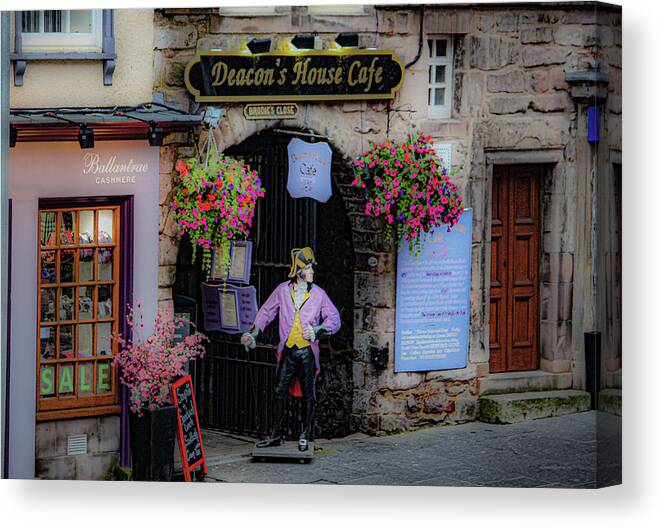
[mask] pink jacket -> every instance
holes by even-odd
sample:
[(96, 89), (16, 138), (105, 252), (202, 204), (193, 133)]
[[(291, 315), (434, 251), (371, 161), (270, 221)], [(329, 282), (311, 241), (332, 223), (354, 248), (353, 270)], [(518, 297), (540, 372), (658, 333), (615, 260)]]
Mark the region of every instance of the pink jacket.
[[(262, 331), (271, 323), (277, 314), (279, 315), (279, 329), (278, 362), (294, 322), (296, 312), (291, 294), (293, 286), (291, 282), (287, 281), (278, 285), (259, 310), (256, 316), (254, 324)], [(336, 333), (341, 325), (339, 312), (323, 289), (313, 283), (309, 297), (301, 307), (299, 314), (301, 324), (304, 329), (309, 325), (314, 326), (321, 324), (332, 334)], [(318, 373), (320, 368), (319, 361), (319, 346), (318, 341), (312, 341), (311, 348), (315, 357), (315, 361)]]

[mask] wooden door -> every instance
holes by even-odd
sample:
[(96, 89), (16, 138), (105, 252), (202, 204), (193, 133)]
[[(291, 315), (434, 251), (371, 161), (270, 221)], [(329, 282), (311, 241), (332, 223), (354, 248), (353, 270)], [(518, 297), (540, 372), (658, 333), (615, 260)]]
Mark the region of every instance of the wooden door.
[(539, 367), (539, 262), (540, 210), (539, 187), (544, 167), (539, 165), (512, 165), (508, 166), (494, 166), (492, 198), (491, 258), (490, 329), (490, 372), (498, 372), (534, 370)]

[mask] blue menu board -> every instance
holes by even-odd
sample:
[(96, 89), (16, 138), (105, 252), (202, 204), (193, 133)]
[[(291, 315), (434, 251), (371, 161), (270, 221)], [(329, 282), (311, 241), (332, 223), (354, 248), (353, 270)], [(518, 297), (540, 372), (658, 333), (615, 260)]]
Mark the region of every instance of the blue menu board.
[(404, 372), (442, 370), (463, 368), (467, 365), (470, 309), (471, 252), (472, 238), (472, 209), (465, 209), (460, 220), (449, 233), (445, 227), (439, 227), (426, 239), (421, 253), (418, 257), (410, 255), (407, 246), (398, 253), (397, 268), (395, 355), (395, 372)]

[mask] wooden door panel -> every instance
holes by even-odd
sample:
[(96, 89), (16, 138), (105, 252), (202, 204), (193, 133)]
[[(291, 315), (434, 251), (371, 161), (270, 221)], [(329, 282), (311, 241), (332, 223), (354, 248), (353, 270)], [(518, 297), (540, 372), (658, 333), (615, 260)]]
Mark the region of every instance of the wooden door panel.
[(492, 240), (491, 244), (492, 248), (491, 257), (491, 288), (501, 288), (506, 285), (506, 269), (503, 263), (506, 262), (506, 252), (504, 252), (502, 236), (498, 237), (495, 240), (492, 233)]
[(512, 283), (512, 287), (519, 287), (532, 286), (534, 283), (534, 278), (536, 274), (534, 267), (536, 260), (531, 254), (534, 249), (534, 245), (532, 239), (534, 235), (530, 234), (517, 234), (514, 240), (512, 256), (512, 266), (513, 270)]
[(490, 301), (490, 362), (492, 366), (492, 371), (501, 371), (505, 369), (505, 350), (503, 341), (504, 337), (503, 332), (506, 328), (499, 322), (503, 319), (502, 314), (503, 303), (501, 298), (494, 298), (492, 297)]
[(506, 367), (507, 319), (507, 268), (508, 250), (506, 236), (506, 228), (508, 224), (508, 212), (507, 191), (508, 181), (496, 167), (494, 173), (492, 195), (491, 255), (491, 287), (490, 310), (490, 362), (492, 371), (504, 371)]
[(538, 280), (540, 223), (539, 188), (543, 167), (535, 165), (495, 166), (492, 193), (490, 335), (490, 372), (533, 370), (539, 366), (538, 322), (539, 284)]
[(529, 347), (533, 346), (533, 342), (535, 335), (533, 320), (534, 316), (531, 309), (532, 305), (531, 301), (532, 293), (530, 294), (517, 295), (513, 299), (512, 313), (513, 311), (512, 325), (511, 348), (514, 349), (518, 347)]

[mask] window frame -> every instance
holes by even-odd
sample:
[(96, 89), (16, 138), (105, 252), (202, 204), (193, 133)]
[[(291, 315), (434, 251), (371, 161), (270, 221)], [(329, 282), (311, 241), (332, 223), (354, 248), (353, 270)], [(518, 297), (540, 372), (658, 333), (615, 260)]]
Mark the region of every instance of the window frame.
[(229, 17), (245, 18), (250, 17), (263, 17), (283, 15), (289, 13), (276, 9), (279, 7), (287, 7), (285, 6), (280, 6), (273, 4), (274, 5), (255, 6), (251, 5), (241, 6), (232, 6), (220, 7), (218, 13), (220, 16)]
[[(427, 99), (428, 117), (432, 119), (446, 119), (451, 117), (453, 104), (454, 72), (453, 68), (454, 62), (454, 44), (452, 35), (427, 35), (427, 48), (429, 51), (430, 41), (434, 43), (428, 57), (428, 78), (427, 89), (428, 87)], [(435, 88), (445, 88), (445, 104), (441, 105), (431, 104), (431, 96)], [(445, 66), (445, 83), (435, 83), (436, 68), (434, 68), (439, 65)], [(442, 40), (446, 41), (446, 56), (441, 56), (434, 55), (437, 46), (436, 42)]]
[[(122, 238), (123, 228), (119, 223), (123, 221), (122, 206), (116, 203), (82, 203), (70, 206), (40, 204), (38, 211), (37, 234), (37, 278), (36, 387), (36, 421), (114, 414), (120, 412), (118, 369), (111, 362), (118, 350), (118, 344), (113, 342), (110, 355), (96, 356), (97, 332), (92, 333), (92, 356), (82, 359), (77, 357), (78, 324), (111, 323), (111, 333), (123, 332), (121, 321), (125, 316), (121, 301), (122, 282), (124, 275), (122, 264), (125, 260), (122, 254), (124, 242)], [(98, 270), (98, 248), (113, 248), (112, 260), (113, 270), (112, 280), (100, 282), (96, 271), (91, 282), (59, 282), (60, 264), (60, 252), (64, 250), (93, 249), (92, 260), (94, 269)], [(79, 235), (80, 211), (95, 211), (94, 220), (95, 241), (91, 244), (80, 244), (79, 238), (75, 244), (62, 244), (60, 238), (61, 213), (76, 211), (74, 242)], [(96, 394), (97, 370), (92, 368), (92, 395), (78, 397), (78, 366), (83, 363), (100, 363), (111, 363), (112, 378), (110, 393)], [(87, 286), (96, 287), (92, 303), (92, 319), (77, 319), (79, 305), (76, 301), (78, 288)], [(98, 304), (98, 285), (112, 285), (112, 317), (97, 318), (95, 310)], [(60, 364), (73, 364), (74, 396), (59, 395), (57, 389)], [(59, 358), (59, 328), (62, 324), (73, 326), (74, 354), (69, 358)], [(46, 289), (55, 289), (55, 321), (41, 322), (41, 292), (44, 285)], [(113, 230), (111, 243), (101, 243), (97, 240), (99, 229), (99, 211), (103, 210), (112, 210)], [(56, 245), (41, 245), (41, 214), (45, 212), (55, 213), (54, 231)], [(60, 321), (60, 292), (62, 288), (73, 288), (74, 320)], [(41, 353), (41, 328), (55, 327), (55, 341), (54, 358), (43, 360)], [(55, 282), (42, 283), (41, 254), (45, 251), (55, 251)], [(53, 383), (54, 398), (41, 398), (41, 365), (54, 365)]]
[[(92, 32), (88, 33), (70, 33), (69, 31), (55, 32), (47, 32), (43, 31), (44, 25), (44, 14), (45, 10), (34, 10), (40, 14), (40, 32), (25, 32), (21, 29), (23, 40), (23, 48), (26, 52), (35, 51), (61, 50), (74, 51), (92, 51), (101, 52), (103, 45), (103, 14), (101, 9), (91, 9), (92, 16)], [(57, 10), (63, 13), (65, 21), (65, 25), (70, 25), (70, 12), (76, 10)]]
[(103, 85), (108, 86), (112, 85), (116, 59), (114, 28), (114, 13), (112, 9), (102, 9), (101, 24), (102, 28), (101, 35), (102, 42), (100, 51), (90, 51), (83, 48), (60, 51), (48, 51), (47, 49), (33, 50), (31, 46), (27, 51), (23, 49), (23, 40), (25, 35), (22, 31), (22, 21), (23, 11), (15, 11), (14, 16), (14, 49), (10, 56), (13, 66), (14, 86), (23, 86), (25, 72), (27, 68), (27, 62), (34, 61), (103, 61)]
[(360, 4), (312, 4), (307, 6), (307, 11), (309, 15), (330, 16), (364, 16), (369, 15), (366, 9), (367, 6)]

